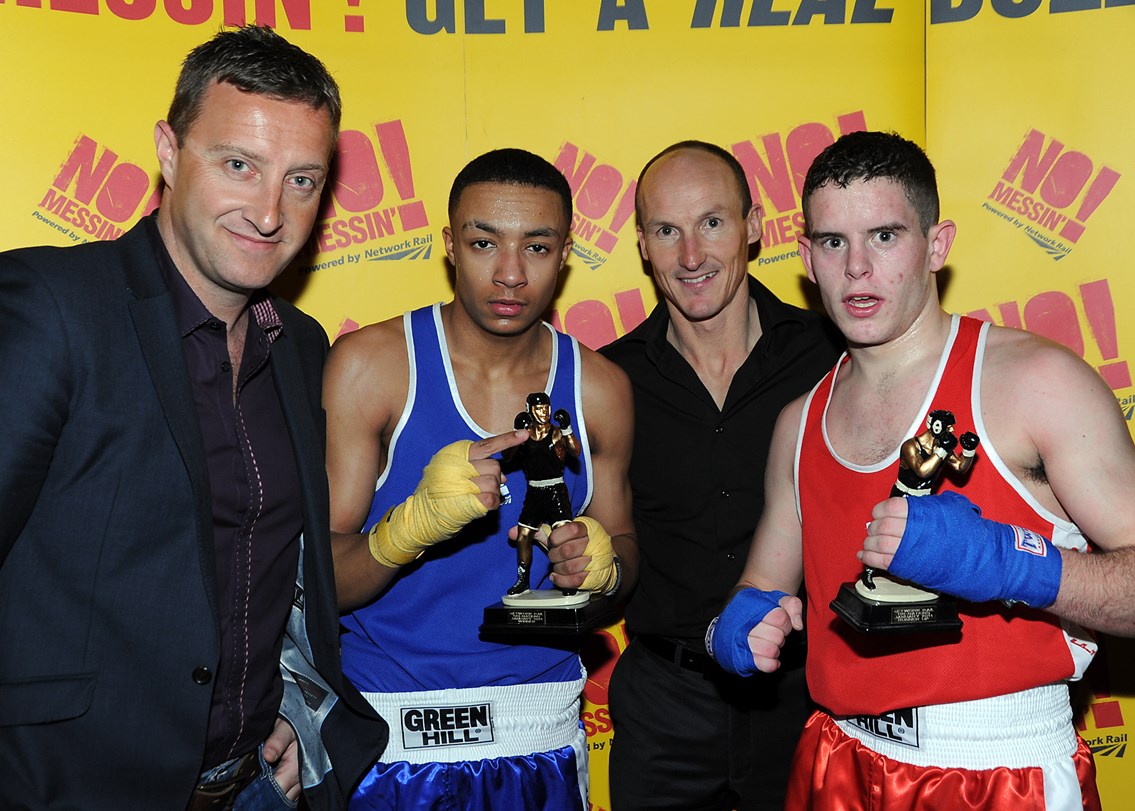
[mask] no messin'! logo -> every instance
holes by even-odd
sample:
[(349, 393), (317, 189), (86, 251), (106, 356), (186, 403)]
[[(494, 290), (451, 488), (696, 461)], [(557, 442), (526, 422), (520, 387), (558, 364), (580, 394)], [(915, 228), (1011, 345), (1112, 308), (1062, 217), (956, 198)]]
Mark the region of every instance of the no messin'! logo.
[(981, 206), (1018, 229), (1056, 261), (1069, 254), (1088, 228), (1088, 221), (1108, 196), (1120, 178), (1120, 174), (1105, 164), (1096, 170), (1094, 161), (1084, 152), (1066, 149), (1063, 143), (1032, 128)]
[(310, 248), (320, 256), (309, 270), (354, 263), (364, 260), (429, 259), (433, 239), (427, 230), (429, 222), (423, 201), (418, 197), (409, 147), (402, 120), (374, 124), (372, 133), (349, 129), (340, 131), (333, 176), (318, 222), (312, 234)]

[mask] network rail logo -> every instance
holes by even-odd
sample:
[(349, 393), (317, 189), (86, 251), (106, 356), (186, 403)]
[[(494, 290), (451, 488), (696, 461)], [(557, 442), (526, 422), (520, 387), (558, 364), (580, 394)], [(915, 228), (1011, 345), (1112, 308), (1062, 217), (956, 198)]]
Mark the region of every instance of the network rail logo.
[(1088, 230), (1090, 219), (1107, 198), (1121, 177), (1119, 173), (1106, 165), (1100, 165), (1084, 152), (1066, 148), (1064, 143), (1032, 128), (982, 205), (984, 209), (1016, 228), (1056, 262), (1067, 256)]

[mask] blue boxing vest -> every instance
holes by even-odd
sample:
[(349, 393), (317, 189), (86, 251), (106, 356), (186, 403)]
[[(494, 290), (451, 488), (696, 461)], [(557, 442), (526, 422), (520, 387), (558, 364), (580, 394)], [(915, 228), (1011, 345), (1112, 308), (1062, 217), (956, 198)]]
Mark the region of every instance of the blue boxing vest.
[[(508, 530), (517, 523), (527, 483), (518, 465), (506, 465), (501, 509), (471, 523), (456, 537), (431, 547), (416, 561), (402, 568), (390, 586), (373, 602), (343, 617), (342, 656), (344, 673), (362, 692), (399, 692), (577, 680), (583, 671), (575, 650), (483, 640), (477, 635), (485, 607), (497, 602), (516, 578), (516, 548), (508, 542)], [(364, 532), (414, 491), (432, 455), (444, 445), (462, 439), (478, 440), (492, 435), (473, 422), (460, 400), (440, 319), (439, 303), (404, 315), (409, 359), (410, 379), (406, 405), (390, 442), (387, 465), (379, 479)], [(579, 348), (575, 340), (544, 325), (553, 335), (550, 374), (545, 388), (554, 409), (567, 409), (582, 450), (578, 459), (568, 459), (564, 474), (575, 516), (589, 505), (593, 486), (589, 444), (582, 407)], [(538, 547), (533, 554), (532, 587), (551, 587), (548, 558)]]

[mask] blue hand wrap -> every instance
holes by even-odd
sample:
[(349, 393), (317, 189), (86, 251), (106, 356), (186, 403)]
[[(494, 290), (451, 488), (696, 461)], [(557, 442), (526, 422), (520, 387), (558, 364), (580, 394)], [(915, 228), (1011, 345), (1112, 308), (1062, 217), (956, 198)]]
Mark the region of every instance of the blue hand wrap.
[(1062, 570), (1061, 552), (1047, 539), (1029, 530), (983, 518), (979, 508), (957, 492), (945, 492), (940, 494), (906, 499), (908, 507), (907, 524), (899, 547), (889, 568), (890, 572), (921, 586), (976, 602), (1002, 600), (1008, 603), (1022, 603), (1035, 608), (1044, 608), (1054, 604), (1059, 589)]
[(788, 595), (781, 591), (763, 591), (750, 587), (738, 592), (729, 602), (722, 613), (710, 623), (706, 637), (707, 650), (723, 669), (738, 675), (747, 676), (758, 673), (753, 654), (748, 644), (748, 634), (771, 611), (778, 607), (781, 599)]

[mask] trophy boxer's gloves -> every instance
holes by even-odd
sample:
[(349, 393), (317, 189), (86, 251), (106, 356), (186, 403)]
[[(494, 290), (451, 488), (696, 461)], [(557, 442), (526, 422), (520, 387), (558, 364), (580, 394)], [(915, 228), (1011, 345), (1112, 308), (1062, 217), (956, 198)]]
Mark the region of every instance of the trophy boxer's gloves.
[(965, 457), (971, 457), (975, 455), (980, 439), (976, 434), (967, 431), (960, 436), (960, 443), (963, 449), (962, 455)]
[(958, 492), (945, 492), (940, 494), (907, 499), (908, 518), (901, 542), (889, 568), (891, 573), (925, 587), (976, 602), (1002, 600), (1008, 604), (1021, 603), (1034, 608), (1046, 608), (1054, 603), (1060, 586), (1062, 563), (1060, 551), (1047, 539), (1027, 529), (982, 518), (979, 508)]
[(477, 497), (480, 490), (472, 480), (479, 474), (469, 460), (471, 441), (461, 440), (441, 448), (423, 470), (422, 478), (413, 494), (390, 510), (369, 532), (369, 546), (372, 556), (382, 565), (394, 568), (413, 562), (429, 546), (454, 536), (469, 522), (486, 514), (488, 510)]
[[(940, 449), (946, 452), (938, 454), (943, 458), (958, 445), (958, 438), (950, 432), (945, 432), (936, 438), (936, 442)], [(937, 454), (938, 449), (934, 450)]]
[(532, 425), (532, 417), (526, 412), (519, 412), (514, 419), (514, 428), (518, 430), (526, 430)]
[(572, 433), (571, 424), (571, 419), (569, 413), (563, 409), (559, 409), (554, 413), (553, 418), (564, 435), (569, 435)]
[(781, 591), (764, 591), (750, 587), (742, 590), (733, 596), (722, 613), (709, 624), (705, 638), (707, 652), (725, 670), (738, 675), (749, 676), (759, 672), (754, 661), (754, 655), (748, 644), (748, 633), (759, 624), (769, 612), (778, 607), (781, 599), (789, 595)]
[(610, 536), (598, 521), (586, 516), (581, 516), (573, 520), (586, 526), (588, 538), (584, 553), (591, 558), (585, 568), (587, 575), (580, 588), (586, 590), (609, 594), (618, 588), (621, 573), (616, 561)]

